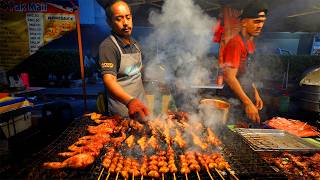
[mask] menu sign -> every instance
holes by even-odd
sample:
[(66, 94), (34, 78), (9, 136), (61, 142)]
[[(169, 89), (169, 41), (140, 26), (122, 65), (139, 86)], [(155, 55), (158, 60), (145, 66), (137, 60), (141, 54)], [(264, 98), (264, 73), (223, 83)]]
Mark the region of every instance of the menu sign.
[(51, 41), (60, 37), (67, 32), (76, 28), (76, 21), (74, 8), (78, 5), (70, 2), (74, 1), (44, 0), (0, 0), (0, 66), (6, 70), (10, 69), (22, 61), (22, 60), (35, 53), (38, 49)]

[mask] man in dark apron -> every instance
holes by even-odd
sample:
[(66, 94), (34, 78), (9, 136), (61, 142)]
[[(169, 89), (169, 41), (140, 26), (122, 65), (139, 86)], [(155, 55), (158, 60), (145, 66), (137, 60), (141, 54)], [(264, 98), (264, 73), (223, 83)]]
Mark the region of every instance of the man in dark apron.
[(132, 29), (132, 16), (130, 8), (126, 2), (117, 0), (119, 1), (112, 1), (105, 5), (107, 20), (108, 23), (112, 29), (111, 35), (104, 40), (100, 45), (99, 50), (99, 63), (104, 83), (106, 88), (107, 102), (107, 115), (120, 115), (124, 117), (136, 117), (138, 114), (142, 119), (150, 113), (145, 105), (146, 103), (145, 93), (141, 76), (142, 62), (141, 49), (137, 42), (131, 37)]
[[(258, 1), (254, 1), (245, 7), (241, 16), (241, 29), (240, 33), (231, 39), (226, 45), (223, 54), (223, 69), (224, 79), (228, 86), (223, 93), (228, 94), (228, 87), (234, 96), (235, 95), (242, 103), (247, 117), (252, 121), (259, 124), (260, 120), (259, 112), (263, 107), (263, 102), (256, 87), (254, 83), (254, 70), (251, 66), (253, 60), (253, 56), (255, 49), (255, 45), (253, 41), (254, 37), (256, 37), (260, 34), (266, 20), (267, 10), (263, 3)], [(255, 99), (255, 103), (253, 103), (253, 99)]]

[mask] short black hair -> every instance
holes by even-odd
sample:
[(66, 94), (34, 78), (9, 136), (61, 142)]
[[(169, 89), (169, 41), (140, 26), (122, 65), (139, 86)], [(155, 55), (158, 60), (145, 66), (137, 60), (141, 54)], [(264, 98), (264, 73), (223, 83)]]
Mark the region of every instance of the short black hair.
[(240, 14), (240, 19), (249, 18), (257, 18), (261, 17), (259, 15), (260, 12), (265, 12), (265, 14), (266, 16), (268, 12), (267, 5), (263, 2), (259, 0), (256, 0), (252, 1), (248, 4), (247, 4), (243, 10), (241, 16)]
[(106, 3), (105, 4), (105, 8), (104, 6), (106, 16), (108, 21), (111, 21), (112, 16), (112, 12), (111, 7), (112, 5), (118, 2), (125, 2), (128, 6), (131, 12), (131, 8), (127, 2), (123, 0), (110, 0)]

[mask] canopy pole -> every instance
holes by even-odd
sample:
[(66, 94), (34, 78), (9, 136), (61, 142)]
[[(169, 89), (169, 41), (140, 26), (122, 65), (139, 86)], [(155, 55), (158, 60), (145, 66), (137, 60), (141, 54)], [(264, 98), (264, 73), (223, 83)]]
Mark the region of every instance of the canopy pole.
[(84, 113), (88, 112), (87, 111), (87, 97), (86, 90), (85, 73), (83, 55), (82, 42), (81, 31), (80, 27), (80, 23), (79, 10), (75, 13), (76, 15), (76, 22), (77, 30), (78, 44), (79, 48), (80, 64), (81, 71), (82, 87), (83, 94), (84, 106)]

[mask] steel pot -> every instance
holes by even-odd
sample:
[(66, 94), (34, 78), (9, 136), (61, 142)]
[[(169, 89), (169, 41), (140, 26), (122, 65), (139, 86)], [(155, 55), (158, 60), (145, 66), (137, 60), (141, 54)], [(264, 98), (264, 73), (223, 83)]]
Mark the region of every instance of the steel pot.
[(222, 100), (216, 99), (201, 99), (199, 105), (200, 111), (204, 114), (205, 118), (207, 118), (211, 119), (212, 117), (221, 121), (225, 124), (227, 123), (229, 116), (229, 112), (230, 104), (227, 102)]

